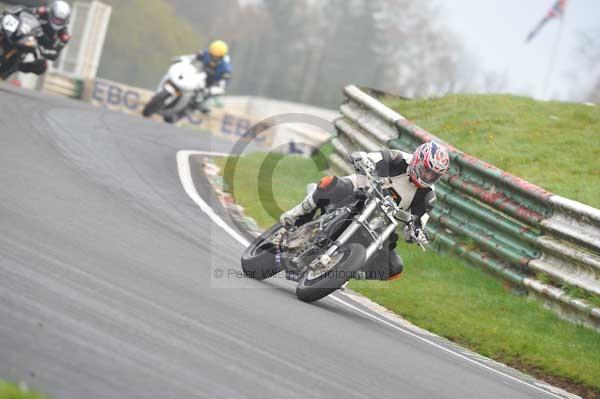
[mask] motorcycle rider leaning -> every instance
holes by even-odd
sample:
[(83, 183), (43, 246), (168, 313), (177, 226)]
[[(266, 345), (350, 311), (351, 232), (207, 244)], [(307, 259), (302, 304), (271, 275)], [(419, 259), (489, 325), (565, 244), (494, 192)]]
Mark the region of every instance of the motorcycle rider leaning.
[[(414, 222), (405, 226), (404, 237), (407, 242), (414, 242), (413, 237), (421, 244), (428, 243), (428, 236), (422, 226), (421, 217), (433, 209), (436, 199), (433, 185), (449, 170), (449, 158), (447, 148), (433, 141), (420, 145), (412, 155), (396, 150), (384, 150), (370, 153), (356, 152), (349, 156), (349, 161), (359, 173), (345, 177), (327, 176), (322, 179), (314, 192), (310, 193), (300, 204), (280, 216), (280, 223), (287, 227), (310, 220), (318, 208), (337, 203), (354, 195), (355, 191), (368, 185), (365, 175), (360, 171), (368, 170), (375, 171), (380, 178), (384, 178), (384, 188), (391, 190), (400, 208), (413, 214)], [(384, 270), (383, 275), (365, 277), (370, 278), (378, 277), (383, 280), (393, 280), (400, 277), (403, 270), (403, 262), (395, 250), (399, 234), (393, 233), (387, 241), (389, 252), (384, 251), (372, 260), (367, 270)], [(385, 267), (386, 262), (390, 267)]]
[[(18, 69), (22, 72), (40, 75), (46, 72), (47, 68), (47, 60), (55, 61), (59, 56), (61, 51), (69, 42), (71, 37), (68, 30), (68, 25), (71, 13), (71, 8), (67, 2), (60, 0), (52, 2), (49, 6), (38, 7), (32, 10), (33, 14), (37, 16), (40, 21), (43, 31), (43, 36), (38, 37), (39, 49), (40, 55), (44, 58), (39, 58), (33, 61), (22, 63)], [(17, 14), (24, 10), (24, 7), (16, 7), (6, 11), (13, 14)]]
[(208, 50), (202, 51), (195, 55), (185, 56), (191, 58), (195, 64), (202, 67), (207, 76), (206, 88), (196, 93), (195, 99), (190, 106), (190, 111), (198, 110), (207, 115), (210, 111), (206, 104), (207, 100), (211, 97), (219, 96), (225, 94), (225, 90), (228, 82), (232, 76), (232, 66), (228, 55), (229, 49), (227, 44), (221, 40), (216, 40), (210, 44)]

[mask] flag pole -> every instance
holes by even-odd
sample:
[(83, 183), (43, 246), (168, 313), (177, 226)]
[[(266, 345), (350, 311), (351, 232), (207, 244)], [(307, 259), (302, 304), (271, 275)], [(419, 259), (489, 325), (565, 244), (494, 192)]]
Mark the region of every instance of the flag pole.
[(547, 72), (544, 84), (544, 88), (543, 99), (550, 100), (548, 93), (549, 92), (551, 79), (554, 72), (557, 55), (562, 36), (563, 31), (564, 17), (565, 19), (564, 12), (560, 18), (559, 26), (559, 30), (555, 40), (551, 55), (550, 61)]

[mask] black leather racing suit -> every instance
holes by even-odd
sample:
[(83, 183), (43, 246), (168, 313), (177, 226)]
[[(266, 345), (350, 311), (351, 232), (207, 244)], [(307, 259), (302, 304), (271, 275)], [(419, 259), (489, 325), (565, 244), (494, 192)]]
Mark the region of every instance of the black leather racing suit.
[[(414, 219), (415, 229), (422, 229), (421, 218), (433, 209), (436, 200), (435, 193), (431, 187), (421, 188), (414, 184), (407, 171), (411, 155), (397, 150), (384, 150), (367, 154), (368, 158), (372, 160), (375, 165), (377, 175), (385, 180), (384, 189), (393, 190), (401, 209), (412, 212)], [(341, 202), (354, 195), (357, 189), (368, 185), (365, 175), (357, 174), (343, 177), (329, 176), (322, 179), (312, 197), (318, 208)], [(386, 280), (400, 274), (403, 268), (403, 262), (395, 250), (399, 236), (395, 231), (388, 240), (389, 251), (380, 251), (378, 255), (369, 262), (366, 278)]]
[(56, 32), (49, 23), (49, 13), (47, 7), (28, 8), (16, 6), (6, 9), (3, 14), (11, 14), (16, 15), (25, 10), (37, 16), (42, 26), (43, 34), (38, 38), (39, 48), (39, 52), (42, 57), (30, 62), (25, 62), (20, 65), (19, 71), (27, 73), (32, 73), (40, 75), (46, 72), (47, 68), (47, 60), (53, 61), (57, 60), (62, 50), (68, 43), (71, 37), (66, 26)]

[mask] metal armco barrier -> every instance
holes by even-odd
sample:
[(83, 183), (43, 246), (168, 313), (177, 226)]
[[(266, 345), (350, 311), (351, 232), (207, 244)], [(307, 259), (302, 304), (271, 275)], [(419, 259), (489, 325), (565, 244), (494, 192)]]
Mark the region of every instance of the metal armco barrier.
[[(331, 122), (339, 115), (336, 111), (314, 107), (309, 105), (249, 96), (224, 96), (214, 100), (210, 115), (206, 116), (196, 113), (187, 116), (179, 122), (179, 126), (185, 127), (221, 137), (230, 141), (250, 141), (255, 145), (264, 149), (284, 153), (298, 153), (311, 154), (318, 148), (330, 140), (333, 133), (329, 130), (315, 127), (302, 121), (298, 122), (282, 122), (278, 125), (265, 129), (264, 133), (250, 137), (247, 134), (253, 126), (267, 126), (264, 121), (278, 116), (291, 114), (312, 116), (322, 120)], [(121, 83), (99, 78), (83, 80), (73, 76), (52, 72), (45, 75), (38, 86), (40, 90), (54, 94), (75, 98), (118, 112), (141, 116), (144, 107), (154, 94), (151, 90), (135, 87)], [(161, 120), (159, 116), (153, 116), (157, 120)]]
[[(600, 331), (600, 309), (580, 298), (587, 296), (600, 296), (600, 210), (556, 195), (460, 151), (407, 120), (355, 86), (349, 86), (343, 91), (347, 99), (340, 109), (343, 116), (334, 122), (339, 135), (331, 141), (335, 152), (329, 157), (333, 168), (345, 174), (353, 173), (353, 168), (345, 162), (347, 154), (355, 150), (374, 151), (384, 148), (393, 148), (411, 152), (424, 142), (435, 140), (448, 146), (451, 159), (451, 171), (436, 186), (438, 201), (427, 226), (432, 237), (435, 249), (451, 252), (493, 272), (544, 301), (547, 306), (566, 318), (587, 325)], [(573, 292), (581, 294), (574, 297)]]

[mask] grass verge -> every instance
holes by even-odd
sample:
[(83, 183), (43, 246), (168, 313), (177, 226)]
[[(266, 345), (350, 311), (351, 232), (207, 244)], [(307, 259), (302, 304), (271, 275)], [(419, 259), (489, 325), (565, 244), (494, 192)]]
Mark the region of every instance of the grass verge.
[(537, 101), (529, 98), (506, 95), (453, 95), (437, 99), (409, 101), (395, 100), (384, 101), (391, 107), (410, 120), (461, 150), (555, 193), (600, 209), (600, 107), (573, 103)]
[[(600, 397), (600, 333), (561, 320), (553, 313), (543, 308), (539, 302), (515, 294), (499, 280), (476, 268), (465, 264), (459, 259), (449, 256), (423, 252), (412, 246), (401, 244), (398, 249), (407, 266), (403, 278), (395, 282), (353, 282), (350, 287), (418, 325), (485, 355), (530, 373), (587, 398)], [(276, 221), (267, 209), (289, 209), (303, 198), (306, 184), (320, 180), (323, 174), (312, 160), (298, 156), (267, 156), (263, 153), (240, 157), (233, 179), (235, 201), (244, 207), (246, 214), (253, 217), (261, 227), (266, 228)], [(261, 203), (258, 192), (259, 183), (258, 170), (273, 169), (273, 200)], [(221, 158), (216, 161), (223, 170), (227, 159)]]
[(47, 397), (39, 393), (22, 388), (14, 384), (4, 381), (0, 380), (0, 399), (48, 399)]

